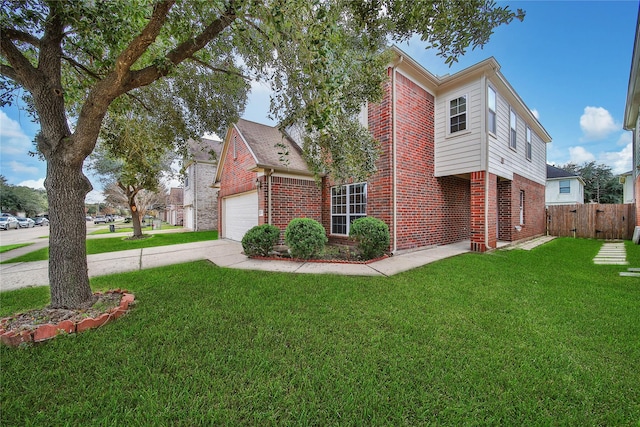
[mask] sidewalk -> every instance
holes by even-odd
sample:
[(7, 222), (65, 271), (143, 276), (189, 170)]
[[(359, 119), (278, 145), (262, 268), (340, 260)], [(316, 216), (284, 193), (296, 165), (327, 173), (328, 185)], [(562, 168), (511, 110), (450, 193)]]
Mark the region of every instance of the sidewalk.
[[(227, 240), (209, 241), (122, 251), (87, 256), (89, 277), (139, 270), (206, 259), (221, 267), (278, 272), (372, 276), (390, 276), (432, 262), (469, 251), (469, 243), (465, 242), (402, 254), (367, 264), (324, 263), (314, 262), (280, 261), (251, 259), (242, 254), (241, 243)], [(0, 264), (1, 292), (30, 286), (48, 286), (48, 260), (24, 263)], [(33, 244), (29, 250), (33, 250)]]
[[(470, 245), (469, 240), (441, 246), (402, 253), (377, 261), (366, 264), (284, 261), (251, 259), (242, 254), (242, 245), (238, 242), (226, 240), (209, 241), (122, 251), (87, 256), (89, 277), (139, 270), (206, 259), (221, 267), (251, 270), (308, 274), (327, 274), (369, 276), (390, 276), (406, 271), (446, 258), (469, 252)], [(48, 286), (48, 260), (35, 262), (0, 264), (1, 292), (31, 286)], [(532, 245), (544, 243), (548, 240), (542, 238), (534, 243), (527, 241), (528, 249)], [(32, 244), (27, 252), (35, 250)]]

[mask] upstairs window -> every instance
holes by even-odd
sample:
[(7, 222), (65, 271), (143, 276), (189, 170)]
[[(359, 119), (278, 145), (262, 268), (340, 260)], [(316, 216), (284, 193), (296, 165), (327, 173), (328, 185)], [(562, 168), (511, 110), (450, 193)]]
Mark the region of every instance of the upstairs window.
[(570, 180), (560, 180), (559, 183), (559, 190), (560, 194), (569, 194), (571, 191), (571, 187)]
[(516, 114), (513, 109), (510, 109), (510, 129), (509, 142), (510, 148), (516, 150), (517, 146), (516, 144), (517, 128), (517, 118)]
[(367, 192), (367, 187), (366, 183), (355, 184), (332, 187), (331, 190), (331, 234), (348, 235), (351, 224), (357, 219), (366, 216)]
[(488, 110), (488, 131), (491, 133), (496, 134), (496, 128), (497, 124), (496, 120), (497, 116), (496, 92), (492, 87), (488, 87), (488, 96), (487, 100), (488, 106), (487, 104)]
[(453, 133), (466, 130), (467, 128), (467, 95), (463, 95), (450, 101), (449, 115), (450, 123), (450, 133)]
[(532, 157), (532, 145), (531, 134), (531, 130), (528, 126), (526, 129), (526, 156), (527, 160), (531, 161)]

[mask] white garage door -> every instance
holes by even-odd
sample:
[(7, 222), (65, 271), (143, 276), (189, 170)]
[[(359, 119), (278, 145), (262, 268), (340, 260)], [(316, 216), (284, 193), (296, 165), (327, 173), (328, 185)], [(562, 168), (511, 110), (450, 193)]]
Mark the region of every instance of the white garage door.
[(224, 238), (237, 241), (241, 241), (245, 233), (251, 228), (258, 225), (258, 195), (256, 191), (238, 196), (228, 197), (224, 199)]

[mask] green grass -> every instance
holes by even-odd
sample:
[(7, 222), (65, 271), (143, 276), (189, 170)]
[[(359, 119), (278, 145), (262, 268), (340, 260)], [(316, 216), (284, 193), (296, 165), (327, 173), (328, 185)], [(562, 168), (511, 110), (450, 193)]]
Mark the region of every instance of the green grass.
[[(602, 242), (559, 238), (530, 252), (519, 250), (457, 256), (388, 278), (286, 274), (227, 269), (200, 262), (91, 279), (94, 289), (127, 288), (135, 293), (137, 304), (127, 316), (96, 330), (57, 339), (42, 345), (18, 349), (0, 348), (2, 425), (445, 425), (514, 425), (637, 426), (640, 419), (640, 321), (640, 280), (618, 276), (621, 266), (596, 266), (591, 262)], [(45, 287), (1, 293), (0, 315), (44, 305), (49, 298)], [(626, 252), (632, 265), (640, 267), (640, 247), (629, 243)]]
[[(119, 223), (115, 225), (115, 233), (133, 233), (133, 226), (129, 224)], [(110, 224), (105, 224), (105, 226), (88, 234), (91, 235), (96, 235), (107, 234), (111, 233), (108, 225)], [(167, 223), (163, 223), (161, 229), (164, 230), (171, 229), (184, 228), (181, 226), (174, 226)], [(142, 227), (143, 232), (152, 230), (151, 223), (147, 226)]]
[[(218, 235), (217, 231), (201, 231), (197, 232), (174, 233), (162, 234), (154, 234), (147, 238), (134, 240), (128, 240), (122, 237), (91, 239), (87, 239), (86, 243), (87, 249), (87, 255), (126, 250), (188, 243), (217, 239)], [(46, 247), (3, 262), (2, 263), (10, 263), (48, 260), (49, 251), (48, 247)]]
[(0, 253), (2, 253), (10, 251), (14, 249), (15, 249), (28, 246), (32, 244), (33, 243), (23, 243), (21, 244), (1, 245), (0, 248)]

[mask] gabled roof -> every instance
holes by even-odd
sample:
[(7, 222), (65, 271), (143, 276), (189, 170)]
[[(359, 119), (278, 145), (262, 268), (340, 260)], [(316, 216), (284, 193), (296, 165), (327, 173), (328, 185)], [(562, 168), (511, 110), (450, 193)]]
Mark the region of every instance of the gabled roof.
[[(252, 155), (255, 162), (254, 169), (272, 169), (276, 171), (294, 173), (311, 176), (312, 174), (302, 156), (301, 149), (292, 139), (282, 132), (276, 127), (265, 125), (243, 119), (240, 119), (233, 127), (238, 133), (248, 148)], [(223, 159), (227, 154), (232, 131), (230, 127), (225, 138), (222, 156)], [(222, 168), (218, 168), (216, 181), (219, 181), (222, 172)], [(285, 156), (278, 154), (284, 152), (289, 153)]]
[(218, 160), (222, 151), (222, 141), (218, 139), (208, 138), (202, 138), (199, 140), (188, 140), (188, 157), (187, 164), (193, 161), (202, 162), (217, 163)]
[(570, 178), (582, 178), (576, 174), (556, 167), (548, 164), (546, 165), (547, 171), (547, 179)]
[(182, 205), (183, 203), (184, 188), (177, 188), (175, 187), (170, 189), (170, 192), (168, 198), (168, 204), (171, 205)]

